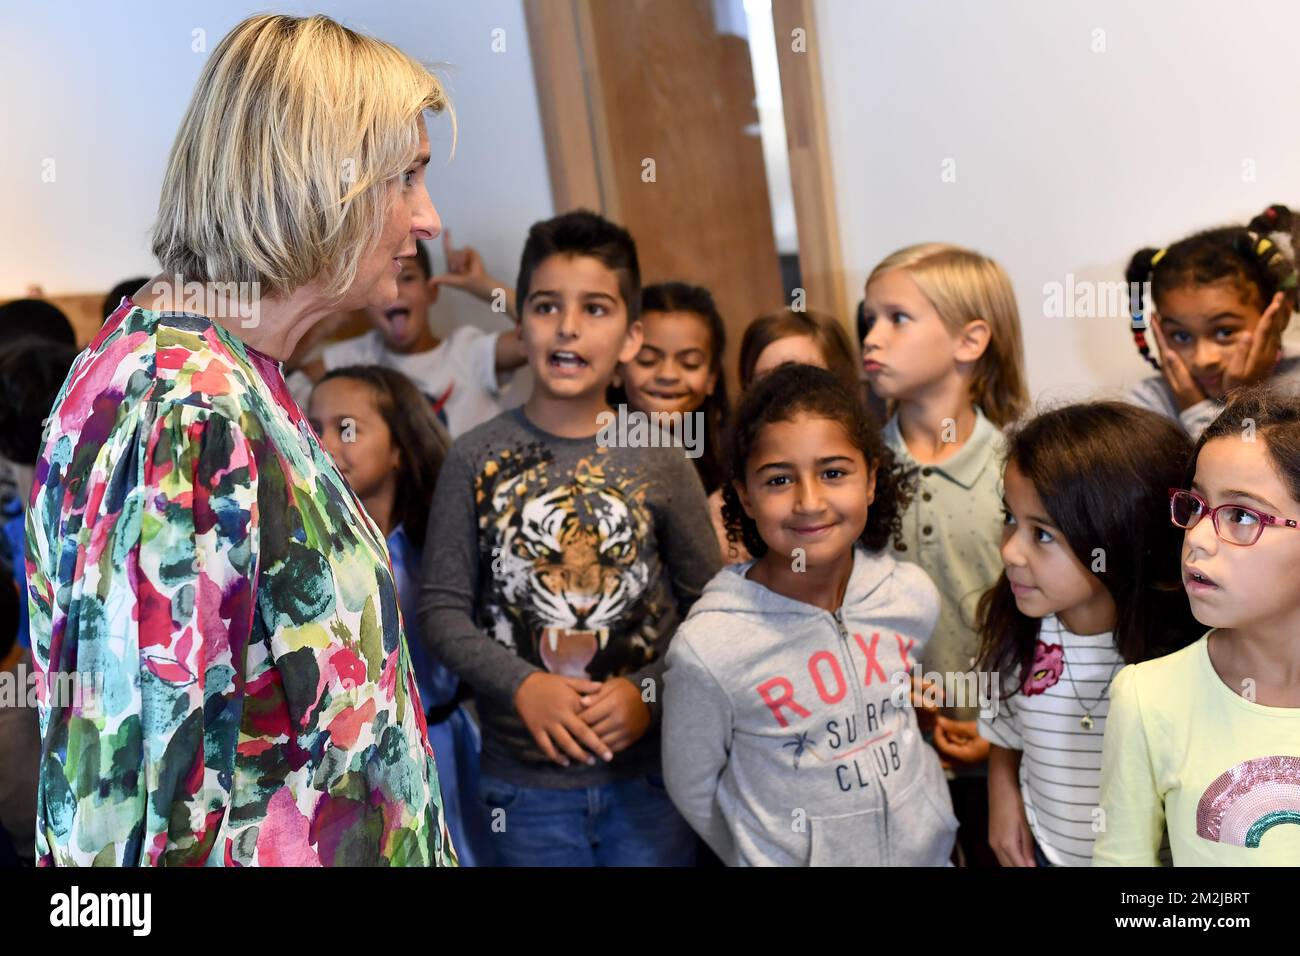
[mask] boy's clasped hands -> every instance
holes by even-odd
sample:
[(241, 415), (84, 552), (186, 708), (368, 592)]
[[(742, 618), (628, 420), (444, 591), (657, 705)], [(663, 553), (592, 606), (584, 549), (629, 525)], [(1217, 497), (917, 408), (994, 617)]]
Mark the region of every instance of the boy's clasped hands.
[(651, 713), (636, 685), (626, 678), (618, 677), (601, 682), (555, 674), (539, 670), (528, 676), (514, 693), (515, 708), (540, 749), (553, 762), (566, 767), (573, 761), (594, 766), (597, 756), (607, 762), (641, 738), (650, 727)]

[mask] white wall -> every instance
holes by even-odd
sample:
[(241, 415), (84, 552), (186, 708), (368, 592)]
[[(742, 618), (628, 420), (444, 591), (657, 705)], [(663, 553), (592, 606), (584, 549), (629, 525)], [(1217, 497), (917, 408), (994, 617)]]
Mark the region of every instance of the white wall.
[[(1293, 120), (1293, 38), (1300, 35), (1300, 7), (1282, 0), (1257, 0), (1249, 6), (1199, 0), (1017, 2), (1013, 0), (818, 0), (816, 12), (849, 294), (855, 303), (870, 267), (896, 247), (930, 238), (968, 244), (1000, 259), (1017, 283), (1033, 393), (1059, 397), (1122, 385), (1146, 373), (1121, 318), (1047, 318), (1043, 285), (1075, 280), (1116, 281), (1133, 249), (1167, 243), (1198, 227), (1245, 219), (1274, 200), (1300, 206), (1300, 125)], [(265, 6), (248, 0), (132, 0), (111, 4), (57, 0), (39, 6), (0, 0), (0, 138), (0, 299), (38, 282), (50, 293), (103, 291), (121, 278), (154, 270), (147, 239), (166, 155), (205, 55), (192, 49), (194, 29), (204, 29), (209, 50), (238, 19)], [(276, 4), (283, 13), (322, 12), (398, 44), (421, 60), (441, 62), (461, 123), (457, 154), (443, 164), (450, 133), (444, 119), (431, 124), (435, 158), (427, 176), (434, 201), (456, 240), (479, 246), (494, 274), (511, 283), (528, 224), (553, 213), (521, 0), (389, 0)], [(502, 320), (448, 289), (434, 311), (440, 333), (461, 321), (501, 326)], [(492, 52), (492, 30), (505, 30), (506, 52)], [(956, 182), (942, 181), (944, 160), (955, 162)], [(54, 160), (55, 181), (42, 182), (45, 160)], [(1245, 161), (1254, 161), (1254, 181), (1242, 181)]]
[[(1166, 245), (1199, 227), (1245, 221), (1274, 201), (1300, 207), (1300, 132), (1295, 44), (1300, 32), (1300, 5), (1280, 0), (1257, 0), (1249, 4), (1192, 0), (1020, 2), (1016, 0), (817, 0), (816, 13), (830, 131), (830, 147), (851, 302), (859, 301), (867, 272), (890, 251), (913, 242), (937, 240), (969, 245), (1001, 261), (1015, 282), (1024, 327), (1030, 383), (1035, 398), (1060, 399), (1118, 387), (1151, 372), (1133, 347), (1125, 318), (1050, 318), (1044, 315), (1044, 286), (1073, 274), (1077, 280), (1120, 281), (1129, 256), (1143, 245)], [(955, 160), (956, 181), (942, 182), (943, 162)], [(1254, 181), (1242, 181), (1248, 159), (1254, 166)]]
[[(0, 298), (19, 295), (34, 282), (51, 294), (105, 291), (127, 276), (156, 272), (148, 241), (167, 155), (206, 54), (193, 51), (193, 30), (205, 30), (207, 51), (244, 16), (267, 9), (298, 15), (322, 13), (396, 44), (421, 61), (448, 65), (437, 71), (446, 82), (460, 121), (457, 152), (447, 163), (451, 127), (444, 118), (429, 124), (434, 157), (428, 172), (429, 193), (456, 242), (478, 246), (492, 272), (512, 285), (528, 225), (554, 213), (521, 0), (389, 0), (383, 3), (343, 0), (291, 3), (141, 0), (30, 3), (0, 0), (0, 87), (4, 97), (0, 133)], [(502, 328), (507, 321), (449, 289), (435, 308), (435, 325), (442, 333), (461, 320)], [(492, 52), (493, 30), (504, 29), (505, 52)], [(43, 162), (54, 159), (54, 182), (42, 182)], [(440, 243), (436, 243), (435, 268), (441, 268)]]

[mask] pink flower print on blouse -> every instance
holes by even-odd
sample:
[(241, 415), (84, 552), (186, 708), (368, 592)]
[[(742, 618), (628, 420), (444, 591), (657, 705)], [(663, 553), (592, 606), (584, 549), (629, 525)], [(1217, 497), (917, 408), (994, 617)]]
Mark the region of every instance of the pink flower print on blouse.
[(1034, 661), (1022, 685), (1022, 693), (1027, 696), (1040, 694), (1058, 682), (1063, 671), (1063, 646), (1058, 644), (1049, 645), (1038, 639), (1035, 649)]

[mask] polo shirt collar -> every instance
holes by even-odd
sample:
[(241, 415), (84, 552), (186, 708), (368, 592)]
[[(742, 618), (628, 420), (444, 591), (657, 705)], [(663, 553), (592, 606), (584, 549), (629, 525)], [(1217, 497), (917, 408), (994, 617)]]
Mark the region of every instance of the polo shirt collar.
[(986, 468), (995, 465), (999, 429), (976, 407), (976, 421), (971, 436), (957, 453), (943, 461), (922, 466), (911, 454), (902, 438), (896, 413), (888, 422), (883, 432), (886, 443), (894, 453), (899, 464), (908, 472), (922, 467), (926, 467), (939, 472), (966, 489), (972, 488)]

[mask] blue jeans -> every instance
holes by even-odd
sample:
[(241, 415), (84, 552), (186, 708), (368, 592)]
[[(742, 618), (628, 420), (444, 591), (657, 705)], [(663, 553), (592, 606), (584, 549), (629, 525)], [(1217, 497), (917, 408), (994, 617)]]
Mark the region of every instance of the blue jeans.
[(517, 786), (485, 775), (480, 779), (480, 794), (486, 807), (496, 860), (505, 866), (588, 867), (593, 866), (693, 866), (697, 847), (694, 833), (672, 804), (660, 774), (651, 774), (594, 787), (565, 790)]

